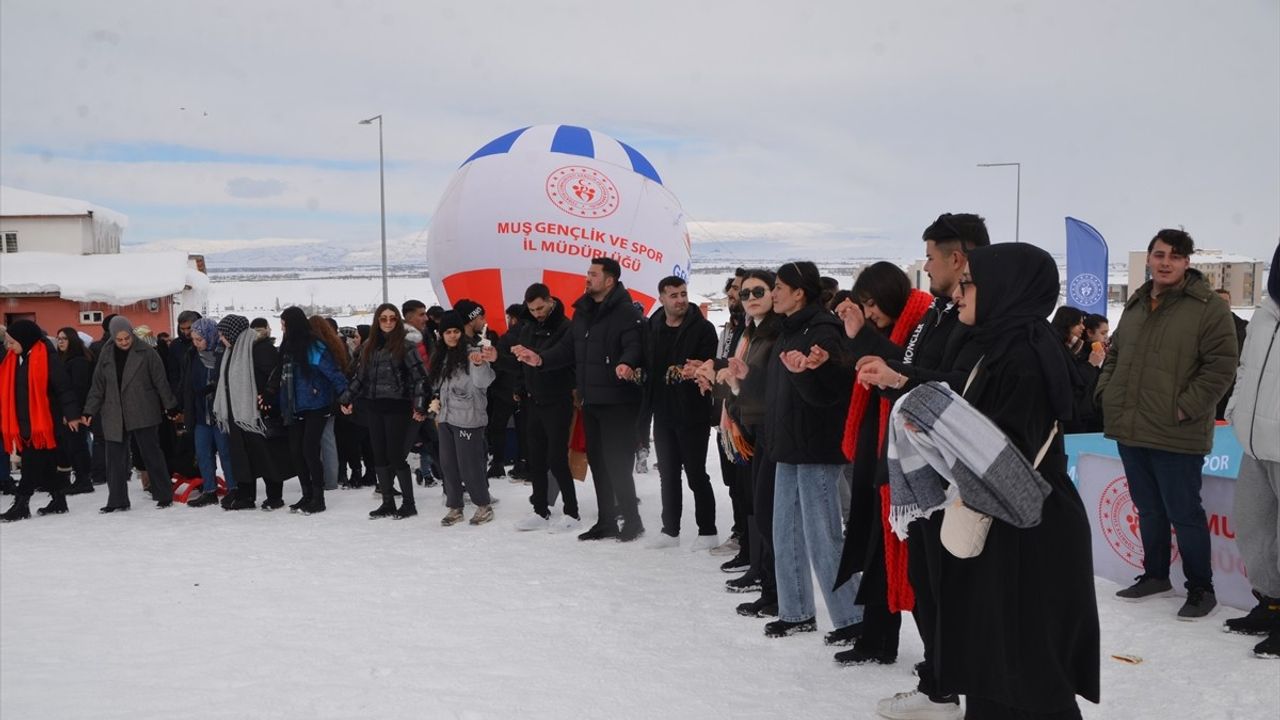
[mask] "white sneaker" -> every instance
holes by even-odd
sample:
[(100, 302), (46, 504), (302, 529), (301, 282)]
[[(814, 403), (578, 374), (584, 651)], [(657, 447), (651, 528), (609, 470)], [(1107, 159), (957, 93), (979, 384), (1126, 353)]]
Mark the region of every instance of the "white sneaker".
[(550, 526), (549, 518), (542, 517), (536, 513), (531, 512), (526, 516), (517, 521), (513, 527), (518, 531), (528, 531), (547, 530)]
[(718, 535), (697, 535), (688, 548), (692, 552), (710, 550), (718, 546)]
[(679, 538), (671, 536), (660, 531), (654, 538), (647, 543), (647, 547), (653, 549), (664, 549), (679, 547)]
[(548, 531), (555, 533), (563, 533), (576, 532), (582, 527), (582, 520), (566, 515), (561, 515), (553, 521), (549, 522)]
[(725, 542), (712, 548), (709, 553), (716, 556), (736, 556), (741, 548), (739, 542), (736, 537), (730, 536)]
[(892, 697), (881, 700), (877, 706), (877, 713), (882, 717), (892, 720), (963, 720), (964, 714), (959, 704), (934, 702), (925, 694), (917, 690), (896, 694)]

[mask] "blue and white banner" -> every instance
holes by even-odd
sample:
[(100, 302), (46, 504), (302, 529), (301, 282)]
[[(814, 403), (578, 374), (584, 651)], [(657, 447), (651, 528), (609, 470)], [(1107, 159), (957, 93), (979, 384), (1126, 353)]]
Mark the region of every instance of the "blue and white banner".
[(1066, 245), (1067, 271), (1066, 304), (1089, 313), (1105, 315), (1107, 310), (1108, 250), (1106, 241), (1096, 229), (1084, 222), (1071, 217), (1066, 217)]

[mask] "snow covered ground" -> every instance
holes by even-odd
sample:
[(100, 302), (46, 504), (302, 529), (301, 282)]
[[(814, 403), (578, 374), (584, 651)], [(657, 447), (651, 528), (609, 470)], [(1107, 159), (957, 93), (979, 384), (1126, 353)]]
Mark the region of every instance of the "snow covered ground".
[[(572, 535), (515, 532), (511, 524), (527, 511), (528, 487), (494, 480), (497, 519), (487, 526), (442, 528), (439, 487), (419, 491), (420, 517), (403, 521), (366, 519), (375, 504), (368, 489), (328, 492), (329, 512), (312, 516), (188, 507), (155, 510), (132, 484), (133, 512), (98, 516), (106, 492), (71, 497), (71, 514), (0, 525), (0, 719), (279, 718), (870, 718), (877, 699), (913, 687), (912, 666), (922, 654), (911, 620), (906, 621), (897, 665), (838, 668), (818, 633), (771, 641), (761, 634), (764, 621), (739, 617), (733, 607), (752, 597), (725, 593), (718, 559), (704, 552), (648, 549), (644, 543), (660, 527), (657, 472), (636, 476), (648, 535), (634, 544), (578, 542)], [(1113, 583), (1097, 581), (1102, 627), (1103, 704), (1083, 707), (1085, 718), (1264, 719), (1280, 715), (1280, 663), (1250, 658), (1253, 639), (1221, 633), (1226, 610), (1201, 623), (1175, 622), (1177, 598), (1136, 605), (1115, 601)], [(727, 494), (716, 476), (719, 528), (724, 535), (731, 524)], [(594, 522), (594, 496), (589, 482), (578, 485), (585, 521)], [(686, 492), (684, 542), (694, 535), (691, 498)], [(1111, 654), (1138, 655), (1138, 666), (1112, 660)], [(297, 483), (288, 482), (286, 501), (297, 498)]]

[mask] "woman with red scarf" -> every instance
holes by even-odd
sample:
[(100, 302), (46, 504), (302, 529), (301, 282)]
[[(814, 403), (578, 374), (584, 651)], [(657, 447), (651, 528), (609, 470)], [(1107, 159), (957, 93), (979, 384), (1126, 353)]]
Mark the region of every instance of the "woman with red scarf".
[[(842, 665), (896, 662), (902, 610), (911, 610), (915, 602), (907, 576), (907, 548), (883, 523), (888, 509), (887, 469), (883, 462), (888, 415), (892, 404), (878, 389), (856, 382), (853, 389), (843, 437), (842, 449), (852, 463), (852, 498), (836, 587), (862, 572), (857, 601), (864, 607), (864, 618), (853, 648), (836, 653), (835, 660)], [(905, 273), (893, 263), (878, 262), (865, 269), (856, 279), (852, 293), (856, 302), (845, 301), (837, 309), (850, 339), (849, 351), (855, 358), (874, 357), (901, 360), (909, 340), (934, 299), (929, 293), (912, 289)]]
[(5, 343), (7, 352), (0, 364), (0, 435), (3, 439), (3, 453), (20, 453), (22, 464), (22, 474), (12, 507), (0, 516), (0, 521), (7, 522), (30, 518), (29, 500), (37, 486), (44, 486), (51, 495), (51, 503), (36, 512), (40, 515), (67, 513), (65, 475), (59, 472), (56, 426), (73, 417), (73, 428), (79, 425), (80, 410), (61, 361), (42, 329), (30, 320), (19, 320), (9, 327)]

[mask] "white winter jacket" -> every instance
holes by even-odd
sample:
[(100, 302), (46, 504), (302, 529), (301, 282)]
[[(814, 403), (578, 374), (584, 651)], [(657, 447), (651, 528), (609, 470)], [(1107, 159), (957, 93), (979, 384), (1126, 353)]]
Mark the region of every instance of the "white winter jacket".
[(1274, 299), (1268, 295), (1250, 320), (1237, 374), (1235, 387), (1225, 417), (1234, 427), (1236, 435), (1246, 452), (1257, 459), (1267, 461), (1280, 461), (1280, 336), (1280, 309)]

